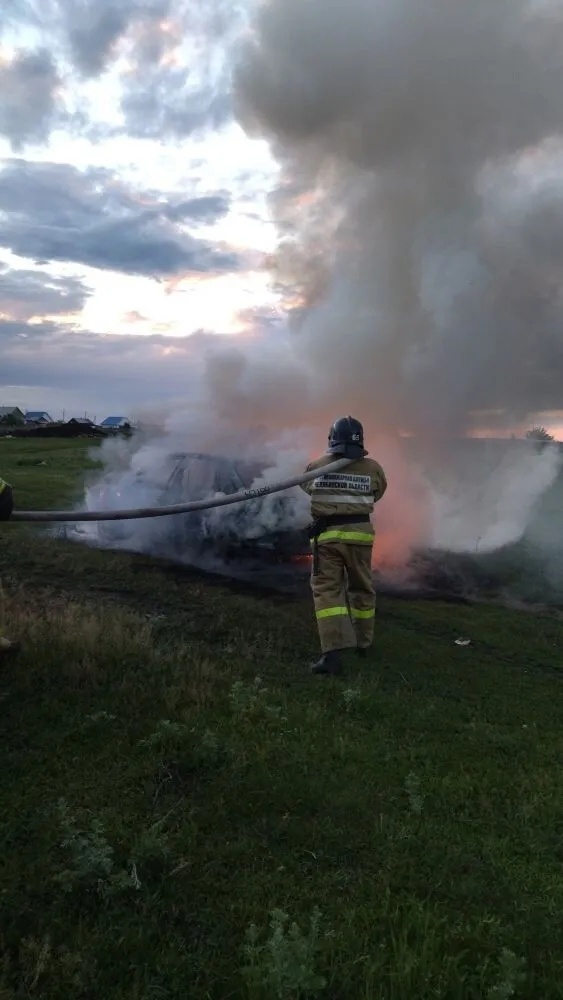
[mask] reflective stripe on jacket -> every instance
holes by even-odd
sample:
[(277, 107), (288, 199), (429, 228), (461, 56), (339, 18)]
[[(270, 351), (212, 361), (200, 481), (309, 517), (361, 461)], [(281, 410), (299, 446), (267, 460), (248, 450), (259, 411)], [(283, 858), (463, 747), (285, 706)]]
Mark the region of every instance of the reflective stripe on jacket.
[[(334, 456), (326, 455), (308, 465), (307, 471), (319, 470), (319, 477), (301, 487), (311, 496), (311, 514), (314, 521), (328, 520), (332, 517), (344, 516), (348, 523), (337, 525), (327, 524), (317, 537), (318, 544), (338, 542), (369, 545), (373, 544), (374, 530), (372, 525), (367, 519), (372, 514), (374, 505), (384, 494), (387, 488), (387, 482), (383, 469), (375, 460), (365, 457), (354, 462), (340, 472), (323, 474), (323, 467), (335, 461)], [(358, 522), (354, 523), (354, 515), (358, 515)]]
[(339, 542), (359, 544), (372, 544), (374, 536), (374, 532), (373, 525), (362, 525), (363, 530), (352, 526), (345, 528), (330, 528), (320, 533), (317, 539), (318, 543), (329, 542)]

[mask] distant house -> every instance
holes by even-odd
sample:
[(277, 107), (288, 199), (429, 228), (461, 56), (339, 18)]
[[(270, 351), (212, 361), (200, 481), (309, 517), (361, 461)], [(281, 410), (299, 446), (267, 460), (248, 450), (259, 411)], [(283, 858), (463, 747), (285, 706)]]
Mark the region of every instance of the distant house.
[(132, 427), (132, 421), (126, 417), (120, 416), (109, 416), (103, 420), (100, 426), (103, 428), (112, 430), (123, 429), (128, 429)]
[(49, 424), (54, 422), (50, 415), (45, 411), (27, 411), (25, 415), (25, 420), (26, 424)]
[(85, 417), (72, 417), (67, 423), (71, 425), (80, 425), (86, 427), (94, 427), (95, 425), (94, 421), (89, 418)]
[(0, 423), (7, 424), (13, 426), (25, 423), (25, 418), (24, 414), (19, 407), (7, 406), (0, 406)]

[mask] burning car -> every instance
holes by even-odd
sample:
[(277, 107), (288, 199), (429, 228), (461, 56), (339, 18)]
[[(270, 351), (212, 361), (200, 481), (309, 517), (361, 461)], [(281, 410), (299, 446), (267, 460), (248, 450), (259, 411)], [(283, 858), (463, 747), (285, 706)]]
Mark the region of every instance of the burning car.
[[(188, 560), (207, 555), (225, 560), (252, 557), (275, 562), (282, 562), (308, 555), (310, 551), (306, 527), (309, 517), (308, 500), (298, 488), (279, 494), (270, 494), (240, 504), (151, 519), (120, 521), (100, 521), (95, 527), (98, 543), (105, 547), (116, 547), (161, 554), (177, 559)], [(88, 493), (89, 509), (114, 510), (124, 508), (174, 505), (234, 493), (264, 484), (268, 462), (251, 462), (208, 454), (183, 452), (164, 455), (156, 467), (151, 463), (152, 468), (111, 472)]]

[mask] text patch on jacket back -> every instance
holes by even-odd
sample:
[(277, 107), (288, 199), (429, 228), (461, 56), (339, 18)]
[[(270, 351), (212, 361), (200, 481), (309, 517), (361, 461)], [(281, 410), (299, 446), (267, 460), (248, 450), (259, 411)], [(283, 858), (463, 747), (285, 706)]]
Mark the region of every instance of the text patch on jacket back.
[(371, 477), (368, 475), (348, 475), (340, 473), (333, 473), (318, 477), (313, 482), (313, 489), (329, 490), (341, 492), (347, 492), (364, 493), (368, 495), (372, 493)]

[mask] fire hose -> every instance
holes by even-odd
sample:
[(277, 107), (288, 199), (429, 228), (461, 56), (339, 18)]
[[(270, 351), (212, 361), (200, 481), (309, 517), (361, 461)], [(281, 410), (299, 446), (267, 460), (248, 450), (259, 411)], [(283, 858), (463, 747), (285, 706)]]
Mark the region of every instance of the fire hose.
[(350, 464), (352, 460), (347, 458), (338, 460), (323, 467), (277, 483), (266, 484), (260, 487), (243, 490), (236, 493), (167, 506), (117, 510), (35, 511), (29, 510), (13, 511), (10, 520), (20, 522), (68, 522), (72, 523), (98, 521), (132, 520), (175, 515), (210, 509), (257, 499), (273, 493), (282, 492), (315, 479), (320, 475), (337, 472)]

